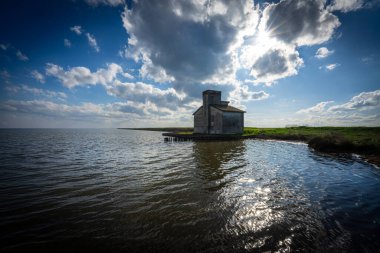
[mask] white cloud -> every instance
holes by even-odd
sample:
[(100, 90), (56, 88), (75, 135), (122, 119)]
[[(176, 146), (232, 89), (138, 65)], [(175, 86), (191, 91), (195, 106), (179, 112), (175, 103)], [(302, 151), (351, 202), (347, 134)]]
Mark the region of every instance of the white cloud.
[(305, 114), (314, 113), (318, 114), (323, 113), (326, 111), (327, 104), (328, 105), (335, 102), (333, 101), (328, 101), (324, 102), (321, 102), (317, 104), (316, 105), (309, 108), (299, 110), (299, 111), (296, 112), (299, 114)]
[(91, 33), (87, 33), (85, 34), (88, 40), (89, 45), (97, 52), (101, 51), (100, 50), (99, 45), (98, 47), (97, 42), (94, 36), (95, 35), (89, 34)]
[(331, 11), (337, 11), (346, 12), (355, 11), (363, 7), (364, 5), (364, 1), (362, 0), (333, 0), (330, 6), (328, 6), (328, 9)]
[(264, 91), (257, 91), (259, 92), (250, 91), (248, 86), (246, 85), (239, 85), (229, 94), (231, 95), (227, 98), (231, 101), (231, 103), (236, 105), (241, 106), (240, 102), (243, 102), (257, 100), (263, 100), (269, 98), (269, 94)]
[(333, 63), (335, 64), (329, 64), (325, 66), (325, 69), (329, 71), (331, 71), (335, 69), (337, 67), (341, 65), (337, 63)]
[(311, 1), (295, 0), (282, 1), (278, 3), (266, 4), (262, 12), (262, 16), (256, 33), (248, 39), (240, 51), (239, 59), (242, 67), (249, 70), (252, 78), (253, 84), (263, 83), (269, 86), (278, 80), (298, 74), (298, 70), (303, 66), (304, 62), (298, 51), (299, 46), (308, 46), (321, 44), (331, 39), (336, 29), (340, 24), (338, 18), (326, 9), (324, 1), (320, 0)]
[[(98, 122), (103, 124), (99, 126), (104, 126), (104, 123), (110, 122), (114, 126), (112, 127), (118, 126), (122, 123), (129, 125), (133, 125), (140, 124), (140, 126), (146, 126), (148, 118), (150, 123), (155, 122), (162, 125), (167, 125), (168, 122), (174, 123), (184, 119), (185, 117), (189, 121), (191, 117), (188, 116), (188, 112), (177, 111), (174, 113), (164, 108), (161, 108), (151, 103), (141, 103), (128, 101), (126, 102), (118, 102), (106, 104), (82, 103), (78, 105), (72, 105), (44, 100), (29, 100), (25, 101), (15, 100), (9, 100), (0, 103), (0, 111), (12, 113), (12, 115), (16, 115), (16, 113), (26, 113), (34, 116), (39, 115), (57, 119), (73, 119), (77, 121)], [(116, 125), (112, 123), (113, 121)]]
[[(340, 23), (337, 17), (327, 8), (324, 0), (305, 1), (301, 0), (284, 0), (277, 3), (264, 4), (262, 11), (250, 1), (184, 1), (180, 0), (174, 1), (169, 0), (156, 2), (142, 0), (134, 3), (130, 9), (126, 7), (122, 15), (123, 24), (129, 35), (128, 44), (124, 51), (118, 52), (121, 56), (131, 58), (143, 64), (139, 70), (142, 77), (161, 83), (172, 83), (175, 88), (192, 96), (199, 83), (205, 86), (214, 85), (230, 86), (221, 88), (230, 91), (234, 89), (237, 71), (243, 69), (247, 70), (253, 80), (253, 84), (263, 83), (270, 85), (283, 78), (296, 75), (304, 63), (298, 51), (298, 47), (317, 45), (330, 40)], [(323, 48), (320, 57), (330, 54), (334, 51), (323, 52)]]
[(324, 0), (315, 0), (311, 1), (299, 0), (283, 0), (275, 4), (269, 4), (264, 10), (260, 25), (271, 37), (275, 37), (281, 41), (299, 46), (312, 45), (320, 44), (329, 40), (332, 36), (335, 30), (340, 24), (338, 18), (326, 9)]
[(70, 40), (65, 38), (64, 41), (64, 46), (68, 48), (70, 48), (72, 45)]
[(74, 32), (78, 35), (81, 35), (83, 31), (81, 26), (77, 25), (78, 26), (74, 26), (69, 29)]
[(20, 61), (27, 61), (30, 59), (28, 57), (19, 50), (16, 52), (16, 55)]
[(63, 100), (67, 98), (67, 95), (63, 92), (59, 92), (48, 90), (41, 89), (33, 87), (31, 87), (27, 85), (15, 86), (17, 85), (9, 85), (4, 88), (10, 93), (13, 94), (19, 93), (17, 92), (22, 92), (34, 95), (35, 96), (45, 97), (55, 99)]
[(124, 73), (122, 68), (120, 65), (113, 63), (107, 65), (108, 69), (100, 68), (95, 72), (91, 72), (91, 70), (85, 67), (73, 67), (66, 71), (61, 67), (52, 63), (48, 63), (46, 69), (46, 74), (58, 78), (65, 87), (69, 88), (73, 88), (76, 86), (94, 85), (98, 84), (105, 85), (111, 84), (114, 80), (115, 81), (118, 74), (129, 77), (129, 73)]
[[(100, 48), (97, 43), (96, 39), (94, 35), (88, 32), (87, 32), (83, 35), (85, 35), (88, 41), (88, 44), (97, 52), (101, 51), (100, 50)], [(70, 28), (70, 30), (74, 32), (78, 35), (82, 35), (84, 33), (84, 29), (80, 26), (78, 25)], [(71, 47), (71, 43), (69, 40), (65, 39), (64, 42), (65, 46), (67, 47)]]
[(31, 93), (37, 96), (42, 96), (51, 98), (62, 99), (66, 99), (67, 97), (67, 95), (66, 94), (62, 92), (58, 92), (54, 91), (46, 90), (41, 89), (32, 87), (26, 85), (22, 85), (21, 87), (23, 91)]
[(130, 74), (123, 71), (122, 67), (114, 63), (108, 64), (108, 68), (105, 69), (101, 68), (94, 72), (87, 68), (83, 67), (76, 67), (70, 68), (66, 71), (60, 66), (49, 63), (46, 68), (46, 74), (57, 78), (65, 87), (72, 88), (77, 86), (94, 85), (100, 84), (104, 87), (109, 95), (129, 100), (129, 102), (134, 102), (144, 104), (148, 103), (152, 106), (156, 106), (158, 108), (163, 108), (172, 111), (191, 110), (195, 109), (190, 105), (192, 100), (186, 97), (185, 93), (177, 92), (174, 88), (160, 89), (153, 85), (140, 82), (123, 82), (118, 79), (123, 77), (129, 79), (133, 78)]
[(276, 80), (295, 75), (298, 73), (298, 69), (303, 65), (303, 60), (299, 57), (299, 53), (294, 49), (288, 50), (284, 48), (279, 48), (275, 49), (271, 49), (266, 52), (262, 55), (256, 59), (251, 68), (251, 75), (255, 78), (255, 82), (262, 82), (270, 85)]
[(85, 0), (86, 3), (90, 5), (95, 7), (99, 5), (105, 5), (114, 7), (120, 5), (124, 5), (125, 3), (125, 1), (123, 0)]
[(145, 77), (160, 82), (174, 82), (182, 89), (186, 89), (188, 85), (196, 83), (226, 83), (233, 80), (237, 69), (236, 50), (244, 41), (244, 37), (253, 34), (259, 18), (259, 12), (252, 1), (169, 1), (143, 1), (134, 2), (132, 9), (126, 8), (122, 16), (124, 26), (130, 36), (126, 50), (123, 55), (142, 62), (141, 74)]
[(350, 101), (341, 105), (339, 105), (333, 106), (329, 108), (329, 111), (337, 111), (346, 110), (350, 111), (355, 110), (367, 110), (376, 108), (380, 108), (380, 90), (375, 90), (377, 91), (369, 92), (363, 92), (358, 95), (353, 97)]
[(299, 110), (297, 113), (303, 116), (303, 122), (307, 122), (312, 124), (325, 125), (367, 125), (378, 126), (380, 123), (380, 90), (377, 90), (369, 92), (363, 92), (355, 96), (345, 103), (341, 104), (333, 105), (333, 101), (322, 102), (309, 108)]
[(185, 100), (185, 95), (177, 92), (172, 88), (164, 89), (166, 90), (160, 89), (152, 85), (141, 82), (132, 83), (128, 82), (124, 83), (116, 80), (113, 84), (106, 87), (108, 94), (114, 96), (136, 102), (141, 103), (149, 103), (156, 106), (160, 108), (166, 108), (175, 111), (181, 108), (189, 108), (185, 104), (189, 101)]
[(45, 79), (44, 75), (43, 75), (39, 72), (37, 70), (33, 70), (31, 73), (31, 76), (36, 80), (41, 83), (45, 83)]
[(315, 55), (316, 58), (320, 59), (325, 58), (333, 54), (334, 52), (334, 50), (330, 50), (332, 51), (328, 50), (326, 47), (322, 47), (318, 49)]

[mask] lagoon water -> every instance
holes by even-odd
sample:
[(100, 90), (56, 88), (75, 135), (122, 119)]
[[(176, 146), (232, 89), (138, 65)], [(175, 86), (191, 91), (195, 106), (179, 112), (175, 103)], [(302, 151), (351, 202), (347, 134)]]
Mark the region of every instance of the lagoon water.
[(160, 132), (154, 132), (107, 129), (4, 129), (0, 131), (0, 251), (11, 251), (32, 249), (56, 252), (93, 251), (164, 252), (235, 252), (290, 251), (377, 252), (380, 247), (380, 170), (356, 157), (333, 156), (316, 153), (303, 144), (276, 141), (247, 140), (224, 142), (164, 142)]

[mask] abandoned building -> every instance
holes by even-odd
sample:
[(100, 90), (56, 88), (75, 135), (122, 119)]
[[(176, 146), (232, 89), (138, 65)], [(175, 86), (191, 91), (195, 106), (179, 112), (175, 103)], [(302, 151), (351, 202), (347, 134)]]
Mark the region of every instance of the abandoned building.
[(229, 105), (229, 101), (221, 101), (221, 91), (207, 90), (202, 93), (203, 97), (203, 105), (199, 108), (193, 113), (194, 117), (194, 133), (213, 134), (226, 134), (243, 133), (244, 123), (244, 113), (246, 112), (239, 109)]

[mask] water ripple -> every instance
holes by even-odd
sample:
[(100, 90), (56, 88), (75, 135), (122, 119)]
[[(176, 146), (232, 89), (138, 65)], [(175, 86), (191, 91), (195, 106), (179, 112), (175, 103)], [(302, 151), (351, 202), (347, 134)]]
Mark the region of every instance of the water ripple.
[(309, 150), (307, 146), (299, 143), (249, 140), (226, 142), (188, 142), (164, 143), (160, 133), (139, 131), (82, 129), (59, 130), (21, 129), (17, 130), (0, 130), (0, 207), (1, 251), (27, 250), (72, 251), (111, 251), (120, 250), (134, 252), (220, 252), (305, 251), (355, 251), (376, 252), (380, 246), (376, 236), (380, 231), (380, 171), (356, 157), (323, 155)]

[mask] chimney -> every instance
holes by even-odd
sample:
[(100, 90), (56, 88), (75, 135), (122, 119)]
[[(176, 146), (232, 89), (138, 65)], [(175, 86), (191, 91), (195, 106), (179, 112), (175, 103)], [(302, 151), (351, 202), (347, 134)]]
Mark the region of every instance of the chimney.
[(210, 133), (210, 128), (211, 122), (210, 124), (211, 119), (210, 110), (210, 106), (208, 105), (216, 104), (220, 104), (221, 102), (221, 91), (209, 90), (207, 90), (202, 93), (203, 97), (203, 108), (204, 116), (206, 120), (208, 128), (207, 133)]

